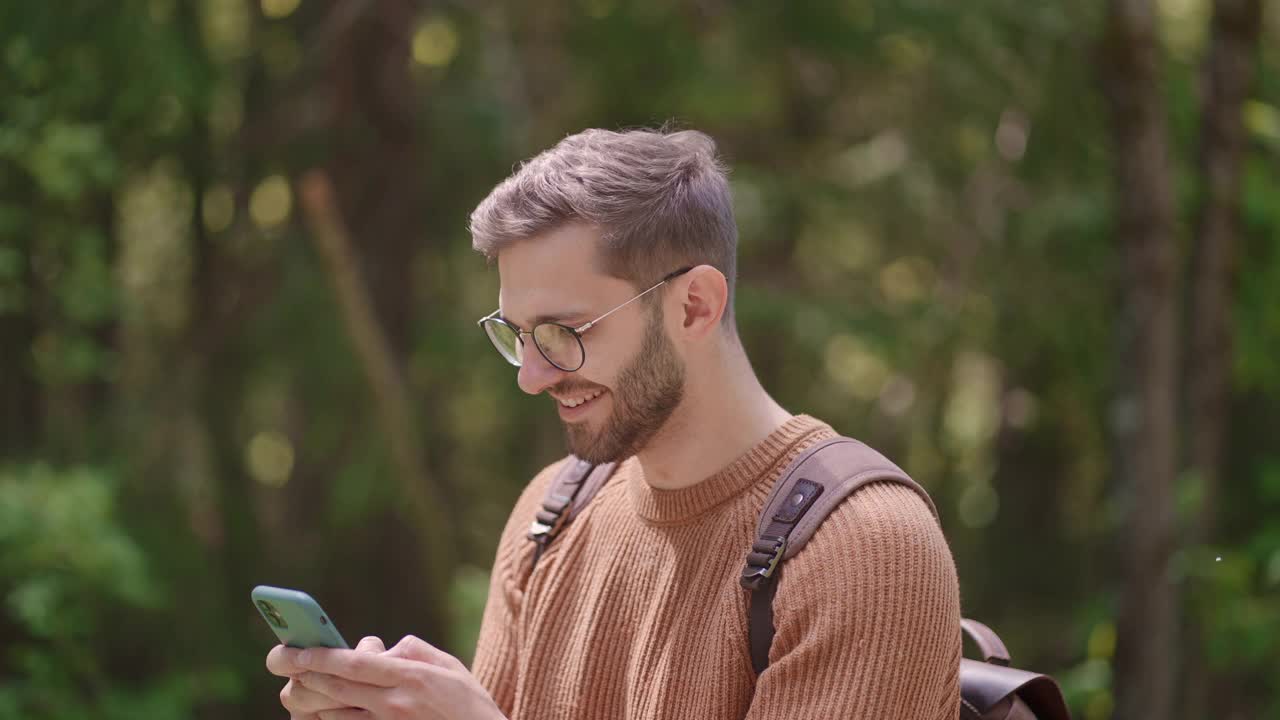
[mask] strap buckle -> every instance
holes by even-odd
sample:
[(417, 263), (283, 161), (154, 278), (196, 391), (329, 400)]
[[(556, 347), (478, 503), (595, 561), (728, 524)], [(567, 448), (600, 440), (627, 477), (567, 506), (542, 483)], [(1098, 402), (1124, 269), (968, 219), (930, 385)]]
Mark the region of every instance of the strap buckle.
[(549, 543), (562, 528), (568, 519), (571, 506), (577, 489), (576, 487), (568, 494), (552, 493), (545, 501), (536, 514), (529, 531), (528, 538), (541, 545)]
[(531, 524), (528, 534), (528, 538), (536, 543), (543, 545), (547, 544), (555, 535), (563, 524), (568, 513), (562, 512), (555, 515), (555, 519), (550, 523), (544, 522), (540, 519), (535, 519)]
[(786, 550), (787, 544), (786, 536), (766, 537), (754, 543), (740, 578), (740, 584), (743, 588), (754, 591), (759, 589), (769, 582), (773, 575)]

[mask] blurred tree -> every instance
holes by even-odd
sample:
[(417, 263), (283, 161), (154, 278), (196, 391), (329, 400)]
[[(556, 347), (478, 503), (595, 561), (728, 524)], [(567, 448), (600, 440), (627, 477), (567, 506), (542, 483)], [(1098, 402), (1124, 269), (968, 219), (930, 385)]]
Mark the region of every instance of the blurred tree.
[[(1217, 0), (1213, 4), (1209, 51), (1204, 61), (1201, 125), (1197, 162), (1201, 196), (1190, 273), (1192, 288), (1187, 359), (1187, 396), (1185, 432), (1188, 440), (1187, 468), (1196, 485), (1197, 509), (1187, 538), (1194, 558), (1203, 563), (1206, 554), (1198, 547), (1213, 541), (1219, 510), (1224, 457), (1229, 439), (1232, 354), (1231, 306), (1234, 295), (1244, 162), (1247, 148), (1244, 107), (1253, 87), (1262, 20), (1261, 0)], [(1193, 607), (1183, 651), (1180, 686), (1184, 689), (1183, 716), (1189, 720), (1210, 715), (1214, 684), (1204, 658), (1204, 628)]]
[[(470, 4), (374, 0), (84, 0), (0, 6), (0, 493), (24, 520), (1, 525), (0, 716), (40, 716), (97, 709), (138, 718), (260, 716), (278, 712), (279, 683), (260, 668), (272, 638), (245, 597), (255, 582), (300, 586), (318, 597), (350, 636), (418, 634), (464, 657), (470, 653), (498, 530), (530, 474), (563, 453), (559, 426), (542, 399), (526, 399), (473, 321), (496, 306), (497, 277), (469, 248), (465, 216), (515, 162), (586, 126), (623, 127), (674, 120), (713, 134), (730, 165), (741, 236), (737, 313), (744, 341), (766, 386), (791, 410), (811, 412), (895, 457), (933, 493), (959, 565), (966, 611), (997, 626), (1022, 664), (1059, 673), (1081, 718), (1102, 720), (1135, 697), (1133, 619), (1136, 600), (1174, 612), (1173, 595), (1186, 591), (1187, 634), (1158, 637), (1170, 662), (1203, 656), (1224, 717), (1279, 717), (1280, 462), (1270, 431), (1280, 419), (1280, 42), (1274, 12), (1251, 22), (1252, 0), (1193, 1), (1146, 4), (1140, 33), (1122, 10), (1135, 2), (1030, 5), (1022, 2), (658, 3), (623, 0)], [(331, 177), (350, 260), (325, 254), (298, 180), (315, 168)], [(386, 338), (372, 363), (334, 278), (366, 288), (365, 331)], [(32, 624), (40, 587), (64, 588), (68, 611)], [(1184, 444), (1174, 443), (1176, 350), (1185, 352)], [(1186, 334), (1173, 313), (1182, 259), (1189, 259)], [(59, 534), (97, 565), (66, 564), (47, 550)], [(421, 545), (443, 533), (450, 549), (432, 560)], [(1182, 254), (1181, 217), (1196, 231)], [(97, 552), (129, 546), (133, 561)], [(66, 652), (71, 637), (90, 652)]]
[(1178, 288), (1176, 223), (1163, 75), (1155, 4), (1146, 0), (1112, 0), (1102, 55), (1103, 84), (1111, 110), (1116, 162), (1116, 236), (1124, 251), (1125, 271), (1121, 276), (1125, 336), (1119, 349), (1135, 409), (1117, 444), (1121, 480), (1126, 484), (1123, 581), (1116, 651), (1116, 705), (1119, 718), (1169, 717), (1173, 708), (1176, 595), (1170, 563), (1176, 544), (1174, 493), (1176, 462)]

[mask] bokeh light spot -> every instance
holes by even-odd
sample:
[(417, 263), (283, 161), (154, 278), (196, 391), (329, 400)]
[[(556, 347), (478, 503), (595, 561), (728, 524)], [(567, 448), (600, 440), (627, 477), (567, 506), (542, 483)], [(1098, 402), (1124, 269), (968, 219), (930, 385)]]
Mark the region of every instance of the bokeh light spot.
[(1113, 657), (1116, 644), (1116, 630), (1114, 625), (1108, 622), (1103, 622), (1094, 627), (1088, 638), (1088, 656), (1092, 659), (1109, 659)]
[(258, 482), (271, 487), (280, 487), (287, 483), (294, 465), (294, 448), (288, 438), (278, 432), (264, 431), (256, 434), (250, 441), (247, 448), (246, 459), (250, 473)]
[(878, 397), (891, 371), (887, 364), (860, 340), (852, 335), (838, 334), (828, 342), (825, 353), (826, 370), (834, 382), (848, 394), (862, 400), (872, 400)]
[(882, 412), (891, 417), (899, 417), (907, 413), (914, 404), (916, 396), (915, 384), (908, 378), (901, 375), (895, 374), (885, 382), (879, 396), (879, 402)]
[(1272, 141), (1280, 142), (1280, 109), (1261, 101), (1251, 100), (1244, 103), (1243, 114), (1246, 127), (1254, 134)]
[(274, 19), (279, 19), (284, 18), (291, 14), (297, 9), (300, 4), (300, 0), (261, 0), (261, 6), (264, 16)]
[(459, 40), (455, 26), (447, 19), (436, 17), (423, 22), (413, 35), (412, 52), (415, 62), (430, 67), (442, 67), (450, 63), (458, 52)]
[(288, 182), (283, 176), (274, 175), (266, 178), (253, 190), (250, 199), (250, 216), (259, 227), (268, 228), (276, 226), (288, 219), (292, 208), (292, 192)]
[(935, 274), (931, 264), (922, 258), (900, 258), (883, 268), (879, 275), (879, 283), (882, 294), (891, 305), (905, 305), (922, 300), (933, 284)]
[(945, 412), (944, 426), (948, 434), (958, 448), (974, 448), (982, 446), (993, 438), (999, 427), (1001, 417), (1000, 368), (995, 359), (981, 352), (967, 351), (957, 356), (953, 370), (953, 391)]
[(995, 133), (995, 143), (1000, 155), (1010, 162), (1015, 162), (1022, 159), (1025, 154), (1030, 131), (1029, 121), (1025, 114), (1015, 109), (1006, 109), (1002, 114)]
[(233, 223), (235, 211), (233, 193), (227, 185), (216, 185), (211, 187), (204, 193), (202, 203), (202, 218), (207, 230), (213, 233), (218, 233), (226, 230)]

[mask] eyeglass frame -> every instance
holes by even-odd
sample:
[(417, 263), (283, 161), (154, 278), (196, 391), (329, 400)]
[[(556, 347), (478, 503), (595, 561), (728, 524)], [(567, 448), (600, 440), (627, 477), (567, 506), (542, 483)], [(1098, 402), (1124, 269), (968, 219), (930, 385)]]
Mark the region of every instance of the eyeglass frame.
[[(522, 348), (525, 344), (523, 336), (528, 335), (533, 339), (532, 344), (549, 364), (564, 372), (575, 372), (585, 365), (586, 355), (582, 334), (610, 315), (670, 281), (692, 270), (695, 266), (688, 266), (668, 274), (657, 283), (596, 318), (576, 328), (559, 322), (545, 321), (534, 326), (531, 330), (527, 331), (521, 329), (508, 320), (500, 316), (501, 307), (476, 322), (483, 331), (485, 322), (494, 322), (504, 325), (516, 334), (517, 341)], [(579, 346), (581, 361), (578, 366), (572, 369), (563, 368), (552, 360), (542, 348), (533, 335), (541, 325), (554, 325), (569, 331), (570, 335), (576, 340)], [(486, 330), (486, 335), (502, 357), (512, 365), (518, 368), (524, 364), (522, 360), (518, 363), (508, 358)]]

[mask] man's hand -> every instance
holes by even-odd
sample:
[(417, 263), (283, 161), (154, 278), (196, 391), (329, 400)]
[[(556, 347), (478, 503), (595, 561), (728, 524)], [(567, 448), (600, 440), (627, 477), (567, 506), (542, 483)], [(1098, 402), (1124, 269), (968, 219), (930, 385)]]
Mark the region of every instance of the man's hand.
[[(289, 679), (280, 694), (281, 703), (290, 713), (291, 720), (319, 720), (318, 712), (349, 708), (346, 704), (337, 701), (299, 683), (297, 677), (307, 671), (291, 663), (289, 652), (296, 656), (297, 650), (277, 645), (267, 655), (267, 668), (271, 673)], [(356, 651), (374, 654), (385, 652), (385, 646), (379, 638), (370, 636), (362, 639), (356, 647)]]
[[(272, 673), (292, 677), (290, 701), (301, 700), (296, 706), (302, 711), (293, 717), (304, 720), (498, 720), (504, 717), (487, 692), (460, 661), (414, 636), (407, 636), (394, 647), (383, 653), (367, 652), (364, 640), (356, 650), (275, 648), (267, 660)], [(284, 703), (291, 713), (300, 712)]]

